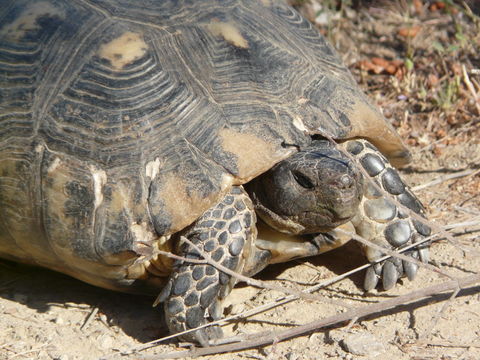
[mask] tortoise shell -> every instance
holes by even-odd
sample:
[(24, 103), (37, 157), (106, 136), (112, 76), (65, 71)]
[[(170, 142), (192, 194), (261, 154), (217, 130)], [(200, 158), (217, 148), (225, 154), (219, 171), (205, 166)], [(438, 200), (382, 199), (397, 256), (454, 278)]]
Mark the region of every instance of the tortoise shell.
[[(107, 288), (132, 289), (148, 277), (138, 266), (153, 272), (169, 271), (169, 260), (155, 256), (158, 249), (173, 250), (168, 236), (186, 227), (220, 199), (233, 185), (246, 183), (296, 151), (296, 147), (308, 144), (313, 134), (327, 135), (339, 140), (360, 137), (368, 139), (393, 161), (399, 162), (408, 159), (408, 153), (396, 133), (360, 90), (334, 50), (312, 26), (292, 9), (272, 1), (215, 1), (43, 0), (5, 0), (0, 11), (0, 256), (48, 267)], [(156, 259), (156, 271), (149, 268), (149, 261)]]

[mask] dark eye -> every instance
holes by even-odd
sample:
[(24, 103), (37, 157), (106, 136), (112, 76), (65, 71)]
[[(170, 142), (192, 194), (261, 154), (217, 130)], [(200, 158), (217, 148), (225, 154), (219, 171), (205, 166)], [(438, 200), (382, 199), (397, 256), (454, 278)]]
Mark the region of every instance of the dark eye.
[(314, 187), (314, 185), (310, 179), (305, 175), (300, 172), (296, 171), (293, 171), (292, 174), (297, 183), (304, 188), (309, 189), (313, 189)]

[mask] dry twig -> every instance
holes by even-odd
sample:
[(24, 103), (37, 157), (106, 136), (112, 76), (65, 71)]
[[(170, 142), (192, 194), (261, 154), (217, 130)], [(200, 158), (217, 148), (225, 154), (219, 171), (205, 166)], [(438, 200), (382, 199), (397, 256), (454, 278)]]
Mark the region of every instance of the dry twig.
[(86, 329), (87, 327), (94, 318), (98, 312), (100, 310), (96, 307), (94, 308), (93, 308), (89, 315), (88, 315), (86, 319), (80, 328), (80, 330)]
[(329, 326), (351, 320), (356, 317), (361, 318), (403, 305), (421, 299), (448, 291), (455, 291), (458, 287), (463, 288), (473, 285), (480, 282), (480, 274), (476, 274), (465, 277), (447, 281), (400, 296), (374, 304), (356, 308), (349, 311), (326, 318), (312, 321), (312, 322), (289, 329), (276, 332), (270, 331), (252, 334), (245, 340), (226, 345), (221, 345), (202, 348), (195, 348), (191, 350), (180, 351), (157, 355), (140, 357), (145, 360), (168, 359), (202, 356), (248, 349), (267, 345), (271, 344), (275, 341), (281, 341), (308, 333)]

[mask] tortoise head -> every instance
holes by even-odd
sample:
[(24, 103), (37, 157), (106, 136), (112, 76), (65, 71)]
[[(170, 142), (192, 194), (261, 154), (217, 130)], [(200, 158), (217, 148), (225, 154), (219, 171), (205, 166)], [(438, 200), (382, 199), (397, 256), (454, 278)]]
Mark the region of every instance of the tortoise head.
[(289, 158), (284, 160), (256, 179), (248, 186), (259, 217), (270, 226), (279, 231), (292, 234), (304, 234), (326, 232), (350, 220), (358, 210), (358, 206), (363, 195), (363, 179), (359, 171), (349, 158), (327, 141), (317, 140), (310, 146), (300, 151)]

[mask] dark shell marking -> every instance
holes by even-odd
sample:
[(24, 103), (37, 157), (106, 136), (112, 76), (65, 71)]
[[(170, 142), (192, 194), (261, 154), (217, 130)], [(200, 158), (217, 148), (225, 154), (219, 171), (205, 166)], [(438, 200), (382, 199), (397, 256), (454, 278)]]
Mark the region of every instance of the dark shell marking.
[[(219, 301), (229, 293), (233, 287), (235, 279), (211, 265), (178, 262), (173, 270), (167, 286), (160, 296), (166, 300), (165, 309), (166, 320), (171, 332), (174, 333), (197, 327), (209, 321), (217, 320), (222, 314), (222, 308)], [(254, 231), (252, 227), (252, 217), (255, 217), (250, 200), (241, 187), (234, 187), (230, 193), (218, 204), (209, 210), (190, 227), (178, 235), (180, 242), (182, 235), (210, 255), (212, 259), (228, 269), (240, 272), (244, 262), (242, 255), (245, 246), (252, 246)], [(204, 344), (210, 337), (220, 335), (222, 330), (218, 329), (212, 333), (200, 330), (184, 338)], [(184, 256), (192, 253), (201, 258), (193, 247), (188, 244), (184, 243), (180, 247), (179, 254)], [(212, 232), (212, 227), (219, 231)], [(218, 233), (218, 237), (211, 236)]]
[[(432, 232), (428, 226), (414, 219), (405, 211), (401, 209), (392, 201), (387, 198), (377, 187), (383, 189), (401, 204), (418, 214), (424, 217), (424, 210), (421, 204), (402, 180), (397, 172), (373, 145), (364, 140), (355, 140), (347, 143), (346, 150), (356, 158), (369, 176), (369, 181), (366, 181), (364, 196), (359, 213), (352, 221), (360, 236), (376, 243), (380, 246), (390, 248), (401, 248), (409, 244), (415, 243)], [(374, 269), (369, 269), (366, 274), (364, 286), (367, 291), (375, 287), (381, 277), (384, 289), (388, 290), (395, 285), (399, 277), (405, 273), (409, 279), (413, 279), (419, 266), (409, 262), (403, 262), (396, 258), (390, 258), (382, 264), (377, 264)], [(427, 262), (428, 250), (424, 245), (421, 249), (409, 251), (411, 257)], [(366, 251), (370, 261), (374, 261), (381, 252), (375, 251)]]

